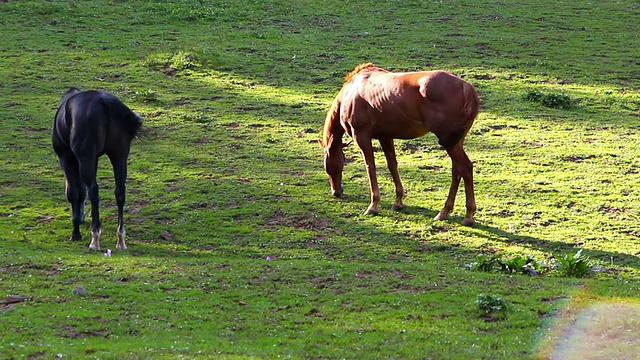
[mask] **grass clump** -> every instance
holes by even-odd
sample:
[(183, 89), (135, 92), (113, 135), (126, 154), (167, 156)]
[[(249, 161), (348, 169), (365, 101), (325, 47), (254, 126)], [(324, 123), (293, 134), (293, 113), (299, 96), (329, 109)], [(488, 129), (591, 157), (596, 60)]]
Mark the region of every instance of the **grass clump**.
[(202, 67), (202, 63), (193, 52), (179, 51), (174, 53), (160, 53), (149, 55), (142, 64), (152, 70), (161, 72), (168, 76), (174, 76), (177, 72), (185, 70), (193, 70)]
[(590, 258), (582, 253), (582, 248), (576, 254), (567, 254), (561, 257), (553, 257), (552, 264), (542, 261), (536, 261), (532, 255), (524, 257), (519, 255), (509, 258), (504, 258), (498, 254), (494, 254), (490, 256), (484, 255), (479, 255), (476, 262), (470, 264), (466, 267), (474, 271), (485, 272), (495, 272), (507, 274), (515, 274), (538, 275), (548, 272), (549, 268), (555, 269), (561, 276), (580, 278), (585, 276), (591, 273), (592, 264)]
[(545, 106), (552, 108), (570, 108), (572, 105), (572, 101), (570, 97), (565, 93), (544, 93), (538, 90), (533, 90), (526, 93), (523, 97), (528, 101), (540, 103)]
[(142, 89), (144, 90), (139, 90), (134, 92), (133, 98), (138, 101), (145, 102), (153, 102), (158, 100), (158, 94), (156, 91), (149, 89)]

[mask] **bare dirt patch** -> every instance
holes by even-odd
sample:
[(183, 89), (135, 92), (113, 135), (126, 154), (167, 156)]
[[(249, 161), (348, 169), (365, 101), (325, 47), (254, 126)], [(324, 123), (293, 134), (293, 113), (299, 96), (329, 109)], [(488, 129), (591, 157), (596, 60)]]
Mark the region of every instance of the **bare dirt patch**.
[(25, 302), (32, 299), (33, 297), (29, 295), (10, 295), (5, 298), (5, 299), (0, 301), (0, 310), (3, 310), (12, 308), (18, 304), (21, 303)]
[(63, 332), (57, 334), (61, 337), (67, 338), (74, 339), (89, 337), (105, 337), (108, 335), (108, 331), (103, 329), (104, 330), (97, 330), (79, 331), (75, 326), (69, 325), (63, 325)]
[(304, 229), (316, 231), (326, 231), (326, 229), (331, 227), (332, 223), (331, 219), (319, 217), (315, 214), (311, 213), (296, 216), (288, 214), (281, 210), (276, 210), (270, 217), (266, 219), (266, 226), (270, 228), (275, 228), (281, 226), (293, 227), (299, 229)]

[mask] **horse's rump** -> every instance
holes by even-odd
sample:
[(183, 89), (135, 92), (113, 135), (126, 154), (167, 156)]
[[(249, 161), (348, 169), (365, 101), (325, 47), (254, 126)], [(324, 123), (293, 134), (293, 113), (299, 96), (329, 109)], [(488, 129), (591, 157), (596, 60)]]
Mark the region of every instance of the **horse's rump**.
[[(118, 136), (125, 136), (130, 140), (136, 137), (142, 125), (140, 116), (127, 107), (124, 103), (115, 96), (106, 92), (90, 90), (81, 92), (76, 88), (72, 88), (65, 96), (56, 116), (57, 123), (63, 121), (70, 132), (75, 132), (70, 129), (75, 128), (81, 128), (84, 130), (76, 132), (76, 136), (82, 136), (82, 133), (89, 132), (98, 132), (108, 136), (109, 129), (113, 130), (117, 128)], [(58, 118), (59, 115), (64, 118)]]

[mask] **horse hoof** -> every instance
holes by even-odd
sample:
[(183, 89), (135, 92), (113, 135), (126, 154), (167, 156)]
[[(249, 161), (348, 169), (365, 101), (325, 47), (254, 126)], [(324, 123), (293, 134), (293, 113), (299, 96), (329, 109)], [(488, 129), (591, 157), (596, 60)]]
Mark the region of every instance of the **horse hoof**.
[(126, 232), (123, 227), (122, 230), (118, 230), (117, 237), (116, 249), (119, 250), (126, 250), (127, 248), (125, 241), (126, 237)]
[(464, 218), (461, 223), (464, 226), (473, 226), (475, 222), (473, 219)]
[(89, 245), (89, 249), (93, 250), (98, 251), (100, 250), (100, 246), (98, 245), (96, 245), (92, 243)]
[(405, 205), (398, 205), (394, 204), (393, 206), (392, 204), (392, 210), (397, 211), (399, 211), (405, 208)]
[(73, 241), (83, 240), (82, 239), (82, 235), (80, 234), (73, 234), (70, 236), (70, 240)]
[(448, 218), (448, 214), (440, 212), (435, 218), (434, 216), (434, 220), (439, 221), (443, 220), (447, 220)]
[(364, 213), (364, 215), (378, 215), (378, 211), (376, 210), (371, 209), (367, 209)]

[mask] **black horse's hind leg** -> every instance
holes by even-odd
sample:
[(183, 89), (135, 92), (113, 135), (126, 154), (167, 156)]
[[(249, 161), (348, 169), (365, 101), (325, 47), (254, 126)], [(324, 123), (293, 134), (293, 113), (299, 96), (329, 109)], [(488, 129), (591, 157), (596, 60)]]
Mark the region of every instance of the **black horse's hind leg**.
[(123, 214), (126, 195), (127, 161), (127, 157), (125, 155), (123, 158), (114, 156), (109, 156), (113, 167), (115, 179), (115, 196), (117, 205), (118, 217), (117, 241), (116, 248), (119, 250), (124, 250), (127, 248), (125, 242), (126, 232), (124, 227)]
[(84, 205), (86, 194), (86, 188), (80, 176), (78, 162), (76, 158), (73, 154), (69, 153), (68, 155), (63, 155), (59, 156), (60, 164), (63, 170), (65, 177), (65, 191), (67, 199), (71, 205), (72, 210), (73, 230), (71, 237), (72, 240), (80, 240), (82, 237), (79, 227), (83, 223), (85, 218)]
[(92, 223), (91, 227), (92, 235), (92, 240), (89, 248), (93, 250), (100, 250), (101, 222), (99, 212), (99, 190), (96, 178), (97, 172), (97, 157), (89, 157), (91, 158), (86, 158), (80, 161), (80, 175), (84, 184), (87, 188), (89, 199), (91, 203), (91, 209)]

